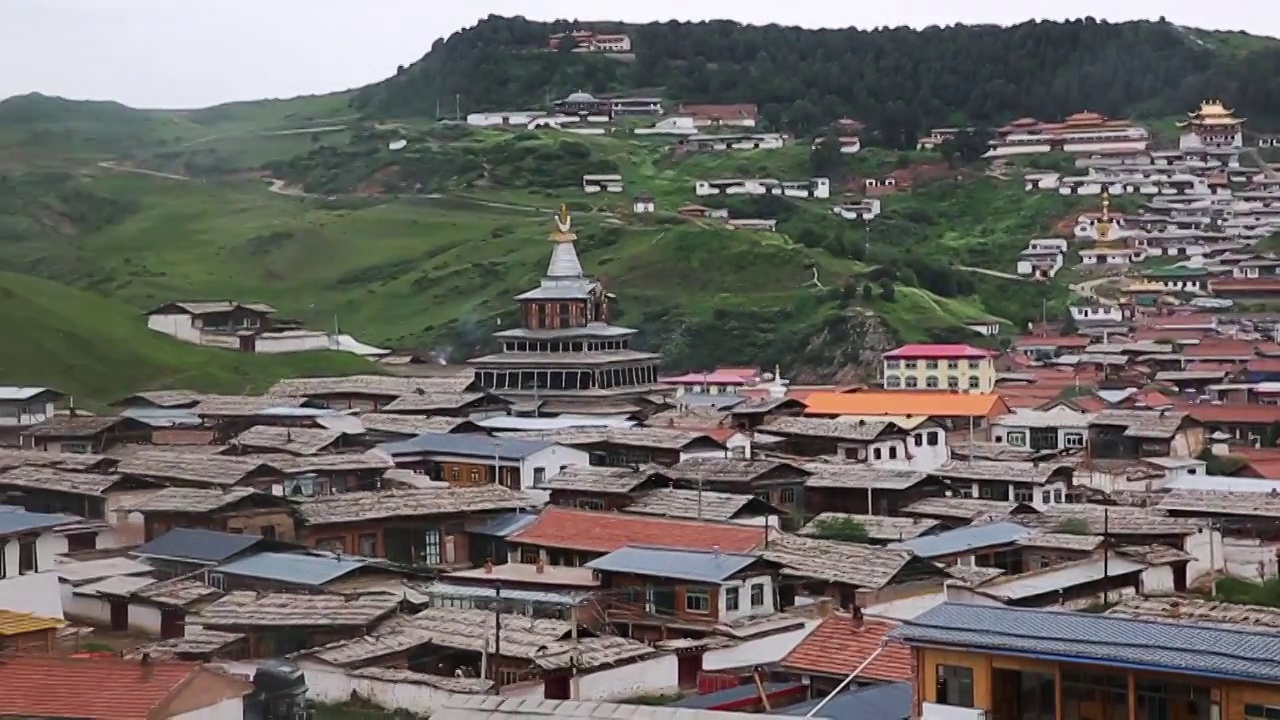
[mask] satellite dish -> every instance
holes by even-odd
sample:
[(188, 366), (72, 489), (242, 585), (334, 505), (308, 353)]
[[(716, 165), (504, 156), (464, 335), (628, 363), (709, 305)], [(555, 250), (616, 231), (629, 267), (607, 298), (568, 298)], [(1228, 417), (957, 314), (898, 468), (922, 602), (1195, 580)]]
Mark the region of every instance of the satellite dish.
[(403, 149), (408, 145), (407, 140), (403, 139), (398, 139), (393, 141), (388, 144), (388, 149), (393, 151), (397, 151)]

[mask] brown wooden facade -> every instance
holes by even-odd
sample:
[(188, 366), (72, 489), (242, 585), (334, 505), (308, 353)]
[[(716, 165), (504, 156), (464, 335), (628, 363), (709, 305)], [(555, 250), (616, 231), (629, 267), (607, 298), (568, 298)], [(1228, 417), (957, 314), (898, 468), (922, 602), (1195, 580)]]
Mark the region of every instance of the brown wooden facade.
[(463, 530), (468, 514), (461, 514), (395, 518), (306, 526), (300, 527), (298, 541), (312, 548), (364, 557), (383, 558), (403, 565), (447, 568), (468, 566), (472, 563), (469, 550), (470, 536)]
[(255, 535), (292, 542), (297, 536), (292, 505), (283, 499), (272, 496), (252, 496), (257, 497), (270, 497), (281, 502), (257, 507), (247, 504), (232, 510), (211, 513), (195, 512), (144, 512), (144, 539), (148, 542), (176, 528), (193, 528), (238, 534)]
[(473, 462), (448, 461), (442, 462), (426, 459), (397, 463), (398, 468), (407, 469), (436, 481), (448, 483), (451, 487), (474, 487), (496, 484), (518, 491), (521, 485), (521, 471), (518, 464), (513, 465), (508, 461), (499, 460), (496, 466), (492, 458), (487, 461), (477, 459)]
[(1047, 720), (1242, 720), (1254, 717), (1257, 706), (1280, 708), (1280, 686), (1209, 677), (1145, 671), (1101, 665), (1072, 663), (949, 649), (913, 647), (915, 674), (912, 717), (921, 717), (923, 702), (966, 706), (986, 710), (991, 718)]
[(901, 509), (926, 498), (943, 497), (949, 486), (938, 478), (928, 477), (906, 489), (827, 487), (816, 487), (810, 484), (805, 487), (804, 510), (806, 516), (811, 517), (824, 512), (835, 512), (857, 514), (894, 515)]

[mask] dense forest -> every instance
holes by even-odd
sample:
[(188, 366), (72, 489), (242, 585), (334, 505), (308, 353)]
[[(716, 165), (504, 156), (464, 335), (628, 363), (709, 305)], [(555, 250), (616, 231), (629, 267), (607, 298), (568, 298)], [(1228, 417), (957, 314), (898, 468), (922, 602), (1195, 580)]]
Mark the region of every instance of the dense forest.
[(434, 44), (426, 56), (385, 81), (362, 89), (353, 101), (356, 107), (382, 115), (431, 114), (442, 106), (446, 112), (529, 108), (576, 89), (599, 93), (660, 89), (670, 101), (756, 102), (769, 125), (807, 133), (840, 116), (857, 117), (879, 135), (907, 140), (932, 126), (959, 124), (992, 124), (1023, 116), (1052, 118), (1087, 109), (1114, 115), (1162, 116), (1185, 112), (1207, 97), (1222, 97), (1253, 120), (1280, 120), (1280, 44), (1237, 54), (1208, 47), (1179, 27), (1164, 21), (1115, 24), (1086, 19), (1063, 23), (1033, 22), (1010, 27), (964, 26), (925, 29), (817, 30), (775, 26), (744, 26), (727, 20), (705, 23), (583, 24), (591, 30), (629, 32), (636, 54), (631, 61), (544, 50), (549, 33), (580, 27), (575, 22), (544, 23), (494, 16)]

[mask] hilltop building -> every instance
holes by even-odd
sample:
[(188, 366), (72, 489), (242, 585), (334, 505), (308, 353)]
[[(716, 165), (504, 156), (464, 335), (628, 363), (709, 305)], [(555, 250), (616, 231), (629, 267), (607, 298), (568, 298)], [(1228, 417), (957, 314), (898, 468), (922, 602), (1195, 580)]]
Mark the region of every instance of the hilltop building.
[(995, 384), (996, 374), (992, 353), (963, 344), (912, 344), (883, 354), (884, 388), (889, 390), (912, 389), (945, 389), (984, 393), (992, 392)]
[(1243, 137), (1242, 126), (1245, 119), (1236, 117), (1232, 110), (1225, 108), (1221, 101), (1204, 101), (1196, 112), (1188, 113), (1188, 120), (1177, 123), (1183, 131), (1179, 143), (1179, 149), (1185, 151), (1238, 149), (1243, 147)]
[(1038, 154), (1059, 151), (1072, 153), (1127, 152), (1144, 152), (1151, 138), (1148, 130), (1124, 119), (1109, 119), (1097, 113), (1087, 111), (1070, 115), (1060, 123), (1047, 123), (1031, 118), (1020, 119), (998, 129), (985, 158), (994, 158), (1027, 154)]
[(606, 33), (598, 33), (588, 30), (575, 30), (569, 33), (556, 33), (549, 36), (548, 41), (549, 49), (557, 50), (567, 35), (574, 44), (572, 51), (576, 52), (631, 53), (632, 45), (630, 37), (626, 34)]
[(645, 398), (665, 389), (658, 381), (659, 355), (632, 349), (630, 343), (637, 330), (609, 325), (611, 296), (599, 281), (584, 277), (567, 208), (563, 207), (555, 219), (556, 229), (550, 236), (554, 249), (541, 285), (514, 298), (520, 303), (522, 327), (497, 332), (494, 336), (502, 345), (502, 352), (470, 360), (481, 388), (518, 401), (532, 401), (541, 413), (556, 414), (566, 413), (629, 414), (650, 409), (656, 401)]

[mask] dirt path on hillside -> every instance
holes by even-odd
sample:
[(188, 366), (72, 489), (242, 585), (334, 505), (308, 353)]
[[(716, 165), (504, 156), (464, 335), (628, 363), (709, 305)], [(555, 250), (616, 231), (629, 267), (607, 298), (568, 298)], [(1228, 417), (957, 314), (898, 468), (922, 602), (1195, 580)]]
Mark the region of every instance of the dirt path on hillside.
[(967, 266), (955, 266), (961, 270), (977, 273), (999, 278), (1019, 281), (1024, 282), (1030, 282), (1029, 278), (1006, 272), (982, 268)]
[(189, 181), (194, 178), (187, 176), (151, 170), (129, 166), (125, 166), (113, 161), (98, 162), (98, 167), (116, 171), (140, 174), (174, 180), (185, 181)]

